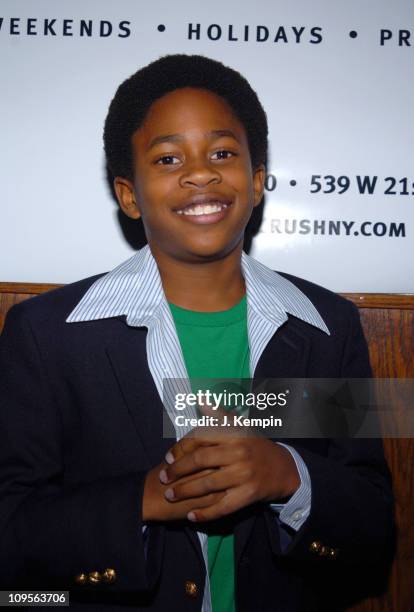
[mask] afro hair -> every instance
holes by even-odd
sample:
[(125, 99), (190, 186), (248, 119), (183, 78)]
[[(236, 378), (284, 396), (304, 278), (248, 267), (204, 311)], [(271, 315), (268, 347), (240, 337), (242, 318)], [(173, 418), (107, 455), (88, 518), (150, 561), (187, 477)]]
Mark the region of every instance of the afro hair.
[(175, 54), (162, 57), (139, 70), (123, 82), (118, 88), (109, 108), (104, 127), (104, 146), (108, 169), (113, 177), (118, 176), (133, 180), (132, 135), (141, 127), (152, 104), (166, 94), (178, 89), (188, 87), (208, 90), (222, 97), (229, 105), (246, 130), (252, 165), (254, 169), (267, 162), (268, 130), (266, 114), (256, 94), (246, 79), (237, 71), (224, 65), (220, 62), (200, 55)]

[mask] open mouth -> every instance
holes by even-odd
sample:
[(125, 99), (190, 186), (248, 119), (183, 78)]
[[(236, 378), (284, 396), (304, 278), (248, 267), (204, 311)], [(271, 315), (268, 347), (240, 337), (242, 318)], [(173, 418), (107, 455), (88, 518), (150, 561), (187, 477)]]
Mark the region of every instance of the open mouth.
[(187, 202), (178, 208), (174, 209), (174, 212), (181, 216), (184, 220), (198, 224), (209, 224), (218, 222), (225, 218), (232, 204), (231, 200), (221, 194), (212, 192), (214, 193), (198, 193), (188, 198)]
[(177, 214), (189, 216), (194, 216), (209, 215), (220, 212), (228, 208), (230, 204), (222, 202), (212, 202), (204, 204), (192, 204), (182, 209), (176, 210)]

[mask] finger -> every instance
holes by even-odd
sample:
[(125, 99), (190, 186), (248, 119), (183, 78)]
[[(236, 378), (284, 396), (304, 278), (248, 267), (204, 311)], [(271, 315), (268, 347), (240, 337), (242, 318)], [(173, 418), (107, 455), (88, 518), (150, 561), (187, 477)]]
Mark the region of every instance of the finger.
[(225, 493), (217, 492), (198, 498), (195, 500), (185, 500), (179, 503), (171, 503), (164, 499), (165, 503), (160, 504), (163, 516), (162, 517), (163, 520), (178, 520), (185, 519), (188, 513), (194, 505), (202, 509), (218, 503)]
[[(190, 504), (189, 500), (181, 502), (187, 505), (187, 508), (191, 509), (195, 504), (200, 509), (204, 509), (214, 505), (218, 504), (225, 495), (225, 492), (215, 492), (198, 498), (190, 501), (192, 502)], [(171, 507), (175, 507), (179, 504), (171, 504)]]
[(194, 474), (191, 474), (187, 476), (185, 476), (175, 481), (176, 482), (182, 484), (187, 483), (185, 482), (190, 482), (201, 477), (206, 476), (217, 471), (214, 469), (204, 469), (206, 470), (201, 470), (201, 471)]
[(249, 491), (249, 487), (241, 486), (230, 490), (217, 502), (206, 506), (197, 504), (197, 506), (187, 514), (187, 518), (192, 522), (200, 522), (216, 520), (233, 513), (253, 502)]
[(242, 451), (237, 446), (230, 443), (212, 446), (199, 446), (191, 453), (186, 454), (180, 459), (167, 467), (161, 471), (159, 476), (161, 481), (165, 484), (175, 481), (185, 476), (199, 472), (204, 469), (224, 467), (238, 461), (242, 455)]
[[(170, 465), (188, 453), (192, 453), (194, 449), (200, 446), (212, 444), (208, 440), (200, 437), (188, 435), (179, 440), (168, 452), (165, 457), (166, 462)], [(196, 430), (192, 430), (191, 434)]]
[(218, 470), (210, 470), (201, 477), (197, 478), (193, 478), (184, 482), (182, 478), (175, 484), (167, 488), (165, 492), (165, 497), (170, 501), (179, 501), (186, 499), (201, 497), (210, 493), (220, 491), (225, 491), (228, 489), (239, 485), (239, 477), (238, 470), (231, 466)]

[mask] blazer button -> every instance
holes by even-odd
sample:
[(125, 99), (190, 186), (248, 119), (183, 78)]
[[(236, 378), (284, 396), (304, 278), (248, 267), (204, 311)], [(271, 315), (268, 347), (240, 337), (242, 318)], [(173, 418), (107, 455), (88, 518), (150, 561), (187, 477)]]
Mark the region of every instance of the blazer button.
[(115, 570), (111, 568), (106, 568), (102, 574), (102, 576), (103, 580), (108, 583), (113, 583), (116, 579), (116, 574)]
[(186, 594), (190, 597), (196, 597), (198, 591), (196, 583), (192, 581), (187, 580), (185, 583), (185, 590)]
[(317, 554), (319, 553), (322, 547), (322, 546), (321, 542), (317, 541), (315, 541), (311, 543), (309, 547), (310, 552)]
[(91, 571), (88, 575), (88, 579), (89, 583), (94, 584), (98, 584), (100, 581), (101, 583), (101, 578), (102, 578), (100, 573), (96, 571), (92, 572)]
[(88, 579), (88, 578), (87, 574), (83, 573), (79, 573), (75, 578), (75, 582), (80, 585), (85, 585)]

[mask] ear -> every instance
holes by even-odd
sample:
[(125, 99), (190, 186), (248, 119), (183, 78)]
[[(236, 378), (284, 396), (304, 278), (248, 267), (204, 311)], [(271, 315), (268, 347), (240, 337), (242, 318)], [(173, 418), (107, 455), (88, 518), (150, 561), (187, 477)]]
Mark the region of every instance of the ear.
[(265, 172), (265, 168), (263, 164), (259, 165), (253, 172), (254, 201), (254, 207), (258, 206), (262, 199), (264, 191), (265, 177), (266, 176)]
[(114, 182), (114, 188), (120, 208), (129, 217), (133, 219), (138, 219), (141, 215), (140, 211), (137, 204), (133, 184), (128, 179), (121, 177), (115, 177)]

